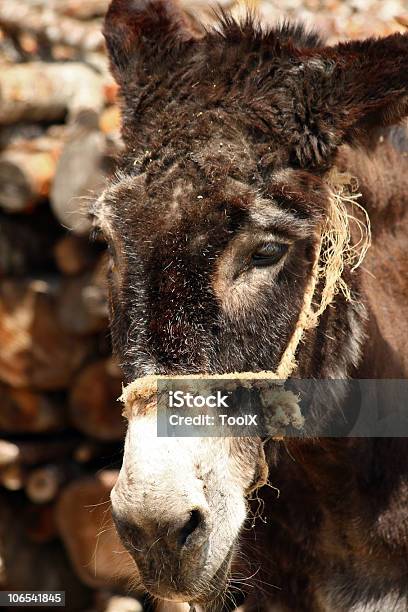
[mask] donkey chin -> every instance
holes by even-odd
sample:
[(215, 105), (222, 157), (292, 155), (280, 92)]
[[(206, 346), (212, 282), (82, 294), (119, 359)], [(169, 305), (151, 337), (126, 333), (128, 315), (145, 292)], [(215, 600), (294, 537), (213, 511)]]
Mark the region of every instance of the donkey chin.
[(237, 539), (246, 516), (246, 496), (265, 474), (265, 459), (261, 440), (254, 438), (157, 438), (156, 418), (136, 416), (130, 420), (125, 445), (123, 464), (116, 484), (111, 494), (114, 520), (123, 543), (135, 561), (145, 587), (152, 595), (169, 600), (205, 604), (216, 598), (225, 590), (230, 565)]

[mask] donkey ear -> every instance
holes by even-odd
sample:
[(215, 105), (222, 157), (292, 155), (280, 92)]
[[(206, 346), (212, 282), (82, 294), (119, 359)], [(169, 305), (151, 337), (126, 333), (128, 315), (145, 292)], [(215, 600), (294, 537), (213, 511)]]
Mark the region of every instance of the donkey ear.
[(338, 107), (341, 115), (339, 127), (344, 131), (344, 138), (352, 142), (354, 137), (360, 138), (371, 127), (383, 127), (397, 122), (408, 114), (408, 34), (395, 34), (382, 39), (369, 39), (365, 41), (357, 41), (338, 44), (333, 50), (337, 56), (339, 68), (333, 84), (336, 89), (336, 96), (339, 102)]
[(194, 40), (195, 36), (186, 19), (174, 0), (113, 0), (106, 15), (103, 32), (111, 62), (112, 71), (118, 83), (123, 86), (129, 76), (136, 76), (146, 70), (150, 70), (156, 67), (163, 69), (167, 59), (189, 42)]
[(374, 129), (395, 123), (408, 114), (408, 34), (395, 34), (381, 39), (369, 39), (365, 41), (352, 41), (317, 50), (312, 54), (308, 53), (303, 64), (304, 78), (303, 96), (301, 96), (302, 128), (292, 143), (293, 162), (303, 167), (312, 166), (317, 167), (330, 164), (338, 146), (345, 142), (352, 145), (369, 146)]

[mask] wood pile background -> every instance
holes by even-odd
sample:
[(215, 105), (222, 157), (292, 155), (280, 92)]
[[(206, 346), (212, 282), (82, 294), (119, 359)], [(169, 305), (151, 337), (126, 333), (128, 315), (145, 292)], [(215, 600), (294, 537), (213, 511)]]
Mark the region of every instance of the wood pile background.
[(53, 2), (0, 0), (0, 589), (65, 590), (68, 610), (102, 610), (111, 612), (141, 610), (141, 603), (127, 596), (138, 595), (138, 589), (127, 586), (134, 572), (133, 565), (116, 536), (110, 519), (109, 494), (120, 466), (124, 424), (118, 399), (121, 389), (121, 373), (111, 354), (107, 314), (104, 245), (88, 240), (89, 225), (84, 208), (99, 193), (120, 149), (119, 112), (115, 104), (116, 88), (108, 72), (100, 23), (108, 2), (104, 0), (57, 0)]
[[(121, 374), (111, 354), (105, 279), (106, 258), (104, 244), (90, 241), (86, 205), (99, 194), (121, 148), (116, 88), (108, 72), (100, 24), (109, 0), (0, 0), (0, 589), (66, 590), (68, 611), (129, 612), (149, 608), (140, 598), (134, 566), (115, 535), (110, 517), (109, 494), (121, 462), (124, 427), (120, 406)], [(273, 0), (255, 3), (264, 21), (272, 23), (285, 16), (296, 17), (318, 26), (330, 40), (388, 33), (408, 27), (406, 0)], [(184, 1), (185, 9), (207, 23), (213, 19), (206, 0)], [(241, 4), (228, 0), (221, 3), (239, 16), (244, 10)]]

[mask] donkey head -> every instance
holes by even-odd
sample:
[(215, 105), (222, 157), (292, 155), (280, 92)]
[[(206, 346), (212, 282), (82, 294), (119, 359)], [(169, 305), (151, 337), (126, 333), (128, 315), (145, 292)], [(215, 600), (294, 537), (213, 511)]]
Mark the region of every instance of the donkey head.
[[(396, 121), (408, 110), (407, 36), (394, 35), (384, 39), (325, 47), (317, 36), (287, 25), (264, 32), (250, 19), (241, 25), (223, 15), (217, 29), (199, 35), (171, 0), (113, 0), (106, 18), (105, 33), (113, 73), (121, 90), (125, 152), (115, 178), (98, 201), (94, 219), (105, 235), (111, 250), (110, 291), (112, 337), (128, 381), (149, 373), (163, 374), (275, 370), (297, 322), (329, 201), (325, 174), (333, 167), (340, 144), (367, 145), (373, 129)], [(156, 439), (154, 420), (145, 415), (130, 420), (122, 470), (111, 498), (120, 535), (137, 562), (146, 588), (160, 597), (185, 601), (209, 601), (221, 589), (246, 512), (245, 495), (265, 478), (262, 439)], [(358, 361), (358, 343), (348, 349), (343, 338), (359, 336), (361, 313), (336, 297), (338, 309), (328, 309), (318, 328), (309, 334), (297, 355), (299, 376), (346, 376)], [(353, 291), (358, 291), (357, 280), (349, 279)]]

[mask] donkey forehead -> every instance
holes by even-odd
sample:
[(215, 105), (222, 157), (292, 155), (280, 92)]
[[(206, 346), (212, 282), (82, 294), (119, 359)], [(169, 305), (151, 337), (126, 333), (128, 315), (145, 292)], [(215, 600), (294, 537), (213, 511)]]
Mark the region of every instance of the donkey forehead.
[[(137, 129), (132, 131), (132, 147), (128, 143), (124, 165), (126, 172), (119, 173), (105, 194), (104, 201), (113, 211), (112, 219), (133, 224), (149, 223), (149, 218), (156, 219), (160, 214), (160, 229), (170, 229), (178, 225), (182, 219), (191, 219), (196, 226), (201, 219), (217, 220), (217, 211), (224, 215), (229, 211), (237, 218), (238, 211), (242, 212), (242, 219), (253, 216), (259, 220), (261, 209), (263, 218), (270, 216), (286, 207), (294, 211), (310, 200), (310, 194), (314, 195), (322, 186), (320, 179), (306, 172), (289, 167), (286, 153), (279, 138), (254, 138), (236, 114), (233, 118), (230, 113), (220, 108), (191, 111), (182, 104), (177, 107), (177, 112), (158, 111), (153, 118), (147, 119), (142, 115), (137, 121)], [(136, 128), (131, 121), (127, 128)], [(318, 212), (309, 207), (309, 213)], [(190, 229), (190, 233), (194, 233), (194, 224)], [(151, 229), (159, 226), (154, 222)]]
[(217, 226), (222, 228), (227, 220), (226, 216), (231, 214), (242, 219), (247, 216), (250, 208), (255, 207), (257, 202), (261, 203), (261, 199), (253, 189), (233, 178), (227, 177), (216, 187), (208, 188), (208, 184), (201, 176), (194, 177), (191, 172), (179, 173), (175, 171), (153, 179), (145, 174), (135, 177), (122, 178), (119, 182), (110, 186), (100, 199), (95, 211), (96, 221), (110, 238), (147, 238), (151, 240), (156, 236), (188, 234), (191, 238), (199, 232), (202, 236), (204, 228), (209, 231)]
[(292, 169), (278, 170), (270, 177), (267, 188), (262, 190), (256, 182), (249, 184), (232, 176), (229, 172), (217, 173), (217, 164), (206, 166), (209, 176), (203, 170), (200, 164), (192, 162), (188, 164), (175, 163), (167, 170), (152, 172), (148, 170), (139, 176), (119, 174), (114, 182), (100, 199), (95, 215), (99, 224), (111, 236), (118, 227), (121, 237), (127, 234), (133, 236), (160, 235), (175, 232), (188, 234), (192, 237), (198, 233), (202, 236), (218, 227), (232, 234), (234, 229), (248, 223), (261, 230), (275, 230), (304, 238), (321, 219), (324, 203), (324, 185), (320, 179)]

